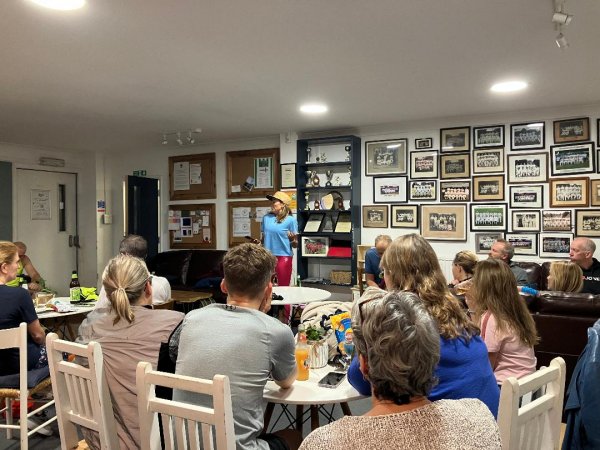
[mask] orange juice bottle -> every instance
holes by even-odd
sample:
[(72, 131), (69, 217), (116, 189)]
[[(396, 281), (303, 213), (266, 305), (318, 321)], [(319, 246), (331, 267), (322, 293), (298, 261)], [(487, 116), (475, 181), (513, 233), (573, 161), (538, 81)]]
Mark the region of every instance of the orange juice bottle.
[(309, 347), (307, 343), (307, 338), (303, 326), (299, 326), (298, 331), (298, 337), (296, 346), (295, 351), (295, 356), (297, 367), (297, 381), (304, 381), (308, 380), (309, 376)]

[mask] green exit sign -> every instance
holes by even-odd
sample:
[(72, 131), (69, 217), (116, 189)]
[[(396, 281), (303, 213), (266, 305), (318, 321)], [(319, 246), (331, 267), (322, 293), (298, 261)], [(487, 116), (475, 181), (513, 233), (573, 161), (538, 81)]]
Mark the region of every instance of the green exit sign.
[(133, 176), (138, 176), (143, 177), (147, 175), (147, 174), (146, 170), (134, 170), (133, 172)]

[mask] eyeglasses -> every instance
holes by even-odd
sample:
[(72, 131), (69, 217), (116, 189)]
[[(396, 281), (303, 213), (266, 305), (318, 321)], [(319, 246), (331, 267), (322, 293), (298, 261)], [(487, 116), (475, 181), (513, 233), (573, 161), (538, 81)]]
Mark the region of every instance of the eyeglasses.
[(148, 279), (146, 280), (147, 284), (148, 282), (151, 286), (152, 284), (153, 275), (150, 275)]

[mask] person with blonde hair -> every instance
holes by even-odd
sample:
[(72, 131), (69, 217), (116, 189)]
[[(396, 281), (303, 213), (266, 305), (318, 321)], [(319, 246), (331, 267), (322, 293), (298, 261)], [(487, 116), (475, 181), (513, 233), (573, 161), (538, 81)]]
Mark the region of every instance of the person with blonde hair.
[(452, 272), (453, 278), (448, 287), (455, 288), (455, 292), (462, 294), (470, 288), (472, 282), (471, 280), (473, 276), (475, 268), (478, 262), (478, 258), (476, 254), (468, 250), (464, 250), (457, 253), (454, 258), (452, 265)]
[(25, 243), (20, 241), (15, 241), (14, 244), (17, 248), (19, 258), (17, 274), (15, 279), (5, 284), (8, 286), (15, 287), (19, 287), (19, 278), (26, 272), (31, 282), (27, 283), (28, 290), (35, 292), (41, 290), (40, 282), (42, 281), (42, 277), (34, 266), (30, 258), (26, 255), (27, 247)]
[(534, 372), (536, 368), (536, 359), (533, 347), (538, 342), (538, 338), (535, 324), (524, 302), (519, 295), (515, 278), (509, 266), (500, 260), (491, 258), (479, 263), (475, 271), (472, 288), (467, 294), (467, 303), (472, 313), (472, 318), (481, 329), (481, 334), (487, 346), (490, 360), (498, 385), (502, 384), (505, 379), (512, 376), (519, 378)]
[[(487, 357), (487, 348), (480, 337), (478, 327), (470, 321), (457, 300), (450, 292), (433, 248), (424, 238), (416, 234), (411, 234), (397, 237), (387, 249), (382, 258), (381, 265), (388, 291), (409, 291), (417, 295), (426, 310), (437, 323), (441, 347), (440, 361), (434, 372), (439, 383), (429, 393), (428, 400), (472, 398), (478, 398), (486, 404), (494, 416), (496, 417), (499, 399), (499, 391)], [(349, 382), (364, 395), (370, 395), (370, 385), (362, 378), (356, 358), (349, 368)], [(368, 288), (364, 295), (370, 295)]]
[[(105, 372), (111, 394), (121, 448), (134, 449), (140, 445), (136, 382), (136, 367), (139, 361), (150, 361), (156, 370), (160, 352), (166, 350), (171, 334), (182, 321), (184, 317), (184, 313), (168, 310), (152, 310), (152, 277), (142, 259), (127, 255), (118, 255), (109, 261), (103, 273), (102, 283), (110, 303), (110, 307), (98, 308), (90, 312), (79, 328), (77, 341), (82, 344), (93, 340), (100, 343), (103, 353)], [(85, 440), (92, 449), (100, 449), (97, 433), (85, 429)]]
[(556, 261), (551, 263), (549, 274), (547, 278), (548, 282), (548, 289), (554, 291), (573, 292), (577, 293), (581, 291), (583, 287), (583, 272), (580, 266), (572, 262)]

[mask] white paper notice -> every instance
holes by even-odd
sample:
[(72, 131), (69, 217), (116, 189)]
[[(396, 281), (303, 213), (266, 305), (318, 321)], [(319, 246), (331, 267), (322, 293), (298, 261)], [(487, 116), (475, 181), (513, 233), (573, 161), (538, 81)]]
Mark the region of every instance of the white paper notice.
[(203, 216), (202, 217), (202, 227), (208, 227), (210, 223), (209, 222), (210, 220), (210, 216), (206, 215), (205, 215)]
[(195, 235), (199, 234), (200, 228), (200, 223), (198, 222), (194, 222), (192, 227), (193, 229), (193, 234)]
[(200, 163), (195, 163), (197, 164), (190, 164), (190, 184), (202, 184), (202, 167)]
[(203, 231), (203, 238), (204, 242), (211, 242), (211, 233), (210, 228), (204, 228)]
[(182, 190), (190, 190), (190, 166), (189, 162), (174, 162), (173, 179), (173, 187), (175, 191)]
[(266, 158), (255, 158), (255, 188), (273, 188), (273, 177), (272, 158), (268, 157)]
[(245, 219), (241, 218), (233, 218), (233, 237), (242, 237), (250, 235), (251, 227), (251, 220), (248, 218)]
[(176, 231), (180, 230), (180, 220), (177, 218), (169, 218), (168, 225), (168, 230), (172, 231)]
[(262, 222), (263, 217), (270, 212), (271, 208), (269, 207), (256, 207), (256, 222)]
[(231, 188), (231, 192), (233, 193), (237, 193), (241, 192), (241, 186), (239, 185), (233, 185)]
[(236, 207), (238, 208), (233, 208), (233, 218), (236, 219), (236, 218), (243, 219), (249, 219), (251, 208), (249, 207)]

